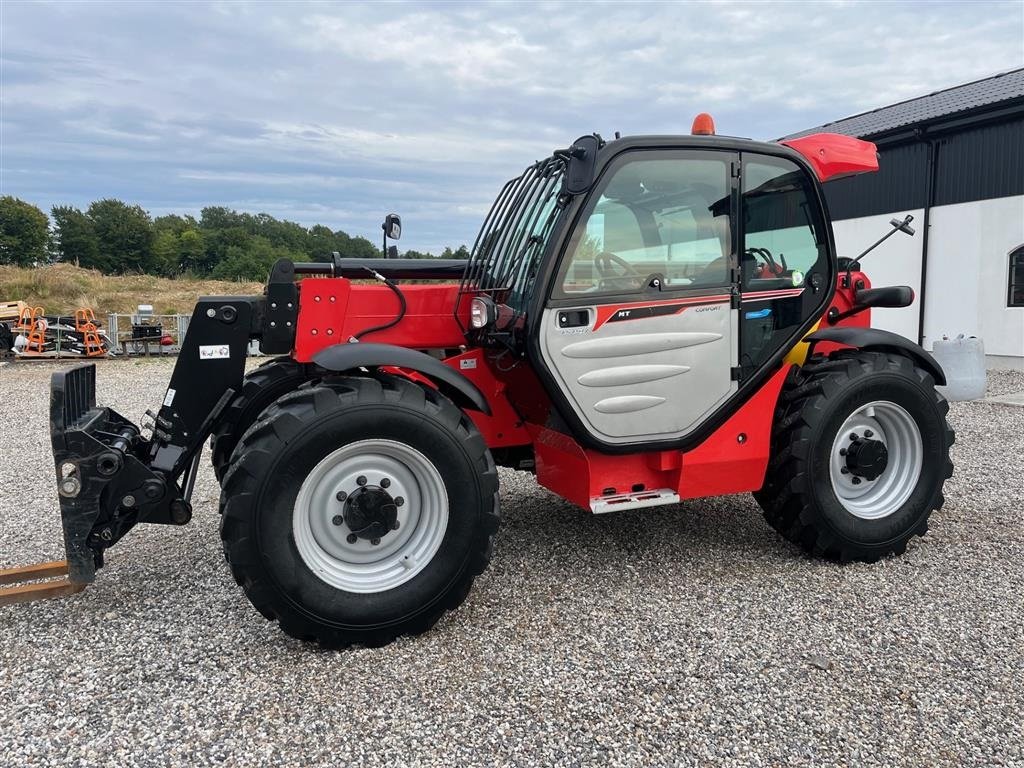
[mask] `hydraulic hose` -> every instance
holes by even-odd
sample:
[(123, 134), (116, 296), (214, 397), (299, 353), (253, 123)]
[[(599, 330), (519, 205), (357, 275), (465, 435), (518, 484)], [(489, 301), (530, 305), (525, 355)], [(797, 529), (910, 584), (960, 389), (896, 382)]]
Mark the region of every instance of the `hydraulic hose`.
[(361, 330), (351, 338), (354, 341), (359, 341), (365, 336), (373, 333), (389, 329), (397, 325), (403, 318), (407, 310), (407, 303), (403, 293), (395, 283), (369, 267), (363, 267), (377, 280), (385, 284), (398, 298), (400, 305), (399, 313), (389, 322)]

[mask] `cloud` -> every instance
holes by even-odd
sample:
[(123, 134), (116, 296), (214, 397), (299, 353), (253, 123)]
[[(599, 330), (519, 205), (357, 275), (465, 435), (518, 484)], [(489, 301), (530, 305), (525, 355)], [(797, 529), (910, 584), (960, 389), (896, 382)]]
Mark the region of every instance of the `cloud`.
[(113, 196), (140, 203), (153, 212), (192, 211), (207, 204), (230, 205), (376, 237), (382, 214), (399, 210), (406, 222), (403, 245), (423, 250), (470, 242), (502, 180), (584, 132), (677, 133), (686, 131), (694, 113), (711, 110), (722, 132), (766, 139), (1024, 64), (1024, 7), (1017, 2), (963, 3), (690, 3), (352, 4), (227, 2), (223, 3), (4, 4), (2, 32), (0, 188), (46, 207)]

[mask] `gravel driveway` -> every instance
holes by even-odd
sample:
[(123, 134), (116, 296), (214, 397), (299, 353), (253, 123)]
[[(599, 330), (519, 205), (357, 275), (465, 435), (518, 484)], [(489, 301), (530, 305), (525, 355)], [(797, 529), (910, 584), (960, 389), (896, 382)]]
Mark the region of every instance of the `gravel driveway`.
[[(463, 606), (426, 635), (379, 649), (324, 652), (289, 639), (252, 610), (223, 563), (217, 531), (217, 486), (207, 463), (199, 474), (194, 522), (182, 529), (140, 526), (112, 551), (94, 586), (74, 598), (0, 608), (0, 765), (578, 765), (582, 764), (927, 765), (1024, 764), (1024, 572), (1024, 407), (954, 403), (950, 417), (958, 436), (945, 508), (903, 557), (872, 565), (838, 566), (807, 559), (769, 530), (749, 495), (689, 502), (677, 507), (593, 518), (534, 486), (531, 476), (506, 471), (502, 476), (503, 525), (494, 560)], [(1, 364), (0, 563), (10, 565), (63, 556), (47, 430), (47, 383), (54, 364)], [(136, 420), (163, 397), (171, 362), (105, 361), (99, 365), (100, 400)], [(1024, 374), (1001, 374), (991, 382), (997, 391), (1024, 390)]]

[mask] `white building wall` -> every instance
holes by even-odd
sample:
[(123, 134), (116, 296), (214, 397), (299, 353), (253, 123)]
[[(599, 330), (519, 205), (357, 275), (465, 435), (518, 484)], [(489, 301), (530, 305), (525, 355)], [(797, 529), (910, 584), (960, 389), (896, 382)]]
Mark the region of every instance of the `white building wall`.
[(1024, 243), (1024, 196), (1015, 196), (937, 207), (931, 211), (924, 345), (927, 350), (944, 335), (954, 337), (960, 333), (979, 336), (984, 341), (986, 352), (989, 356), (1024, 357), (1024, 308), (1007, 308), (1008, 253)]
[[(954, 337), (960, 333), (982, 337), (989, 357), (1024, 358), (1024, 308), (1007, 308), (1008, 253), (1024, 243), (1024, 196), (1014, 196), (931, 208), (924, 336), (924, 348), (931, 350), (933, 342), (945, 336)], [(918, 298), (909, 308), (872, 310), (872, 325), (917, 340), (919, 313), (923, 210), (918, 209), (833, 222), (838, 255), (853, 257), (885, 233), (890, 219), (912, 214), (917, 233), (913, 238), (897, 233), (866, 257), (861, 265), (873, 285), (910, 285)]]
[(860, 266), (873, 286), (908, 285), (915, 291), (915, 301), (910, 307), (872, 309), (872, 325), (904, 336), (916, 342), (918, 337), (918, 331), (921, 263), (923, 210), (918, 209), (833, 222), (833, 226), (838, 256), (853, 258), (890, 230), (889, 221), (894, 218), (902, 219), (908, 214), (915, 216), (912, 225), (917, 231), (913, 237), (897, 232), (865, 257)]

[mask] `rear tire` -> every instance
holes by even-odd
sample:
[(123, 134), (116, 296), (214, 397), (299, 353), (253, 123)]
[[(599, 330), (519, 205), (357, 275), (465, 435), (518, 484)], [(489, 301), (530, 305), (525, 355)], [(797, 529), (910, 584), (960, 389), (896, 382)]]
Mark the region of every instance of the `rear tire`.
[[(781, 395), (774, 422), (771, 455), (764, 487), (754, 494), (768, 523), (786, 538), (808, 552), (838, 561), (874, 561), (885, 555), (902, 553), (913, 536), (926, 534), (930, 512), (943, 506), (942, 485), (954, 470), (948, 454), (956, 436), (945, 419), (949, 403), (936, 391), (933, 377), (905, 355), (872, 351), (842, 350), (829, 356), (814, 356), (804, 367), (794, 370)], [(862, 458), (870, 453), (884, 457), (872, 467)]]
[[(499, 520), (497, 471), (488, 449), (471, 419), (440, 393), (396, 376), (336, 377), (284, 396), (244, 435), (223, 483), (221, 533), (229, 566), (251, 602), (268, 619), (277, 620), (288, 635), (332, 647), (386, 644), (401, 635), (423, 633), (466, 598), (473, 580), (488, 565)], [(375, 493), (373, 510), (387, 509), (398, 526), (381, 536), (357, 525), (352, 503)]]
[(233, 451), (244, 433), (258, 418), (263, 411), (281, 396), (296, 389), (311, 378), (308, 367), (285, 357), (271, 360), (251, 371), (244, 377), (240, 391), (226, 408), (213, 433), (211, 441), (211, 462), (218, 481), (222, 482), (230, 464)]

